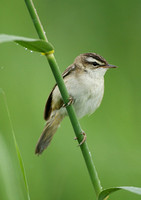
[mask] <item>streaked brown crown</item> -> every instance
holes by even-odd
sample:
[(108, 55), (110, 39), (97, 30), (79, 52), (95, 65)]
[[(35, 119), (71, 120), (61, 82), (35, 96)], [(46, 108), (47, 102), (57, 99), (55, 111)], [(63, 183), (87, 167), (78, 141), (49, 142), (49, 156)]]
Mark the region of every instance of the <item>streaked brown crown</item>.
[(105, 64), (106, 66), (108, 64), (106, 60), (101, 56), (95, 53), (83, 53), (85, 54), (80, 54), (83, 56), (88, 58), (89, 57), (93, 58), (98, 61), (100, 61), (100, 62)]
[(95, 68), (102, 66), (104, 66), (108, 65), (107, 61), (102, 57), (99, 55), (95, 53), (86, 53), (82, 54), (79, 54), (81, 55), (77, 56), (74, 62), (76, 65), (83, 67), (90, 67), (90, 69), (93, 65)]

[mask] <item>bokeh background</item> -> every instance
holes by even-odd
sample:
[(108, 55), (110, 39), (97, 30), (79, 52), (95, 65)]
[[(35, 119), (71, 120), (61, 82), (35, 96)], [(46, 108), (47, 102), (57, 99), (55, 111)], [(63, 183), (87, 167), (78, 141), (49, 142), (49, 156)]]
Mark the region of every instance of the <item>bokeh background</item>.
[[(72, 63), (75, 57), (81, 53), (90, 52), (95, 52), (103, 56), (110, 63), (119, 66), (117, 69), (109, 70), (105, 76), (105, 92), (103, 101), (100, 107), (94, 114), (89, 117), (87, 116), (80, 120), (81, 125), (87, 134), (87, 141), (91, 151), (101, 182), (104, 188), (123, 185), (128, 187), (128, 185), (141, 187), (141, 88), (141, 9), (141, 0), (121, 0), (117, 1), (113, 0), (89, 0), (85, 1), (81, 0), (74, 1), (56, 0), (34, 0), (35, 5), (49, 40), (55, 46), (55, 56), (62, 72)], [(77, 142), (73, 140), (74, 134), (68, 117), (63, 121), (52, 142), (48, 149), (39, 157), (34, 155), (34, 151), (36, 143), (44, 127), (43, 113), (46, 100), (55, 82), (53, 75), (45, 58), (38, 53), (33, 53), (13, 43), (0, 44), (0, 87), (5, 91), (15, 133), (25, 166), (29, 185), (31, 200), (66, 200), (79, 199), (86, 200), (96, 199), (84, 161), (79, 148), (77, 147)], [(19, 200), (27, 199), (21, 172), (17, 159), (9, 121), (6, 110), (3, 96), (0, 92), (0, 199), (5, 200)], [(24, 2), (19, 0), (7, 1), (1, 0), (0, 11), (0, 33), (4, 33), (29, 37), (38, 38)], [(127, 192), (119, 192), (112, 194), (109, 199), (116, 200), (139, 200), (141, 197)]]

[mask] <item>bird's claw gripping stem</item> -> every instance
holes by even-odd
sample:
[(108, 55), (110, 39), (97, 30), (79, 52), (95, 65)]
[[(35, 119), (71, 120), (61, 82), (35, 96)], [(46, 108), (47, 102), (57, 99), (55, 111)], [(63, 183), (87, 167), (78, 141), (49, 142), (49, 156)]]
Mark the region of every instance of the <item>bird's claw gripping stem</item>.
[(64, 103), (62, 107), (66, 107), (74, 103), (74, 99), (71, 97), (69, 97), (69, 101), (66, 103)]
[[(81, 134), (82, 135), (84, 136), (82, 141), (80, 142), (78, 146), (80, 146), (85, 142), (87, 137), (85, 133), (85, 132), (82, 131)], [(77, 140), (79, 138), (75, 137), (74, 140)]]

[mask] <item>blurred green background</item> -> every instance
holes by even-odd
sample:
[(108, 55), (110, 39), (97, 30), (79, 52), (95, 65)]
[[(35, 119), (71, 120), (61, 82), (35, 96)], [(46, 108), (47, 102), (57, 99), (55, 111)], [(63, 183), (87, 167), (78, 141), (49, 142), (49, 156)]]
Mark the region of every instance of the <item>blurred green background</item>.
[[(87, 140), (102, 184), (104, 188), (123, 185), (128, 186), (128, 185), (141, 187), (141, 94), (140, 90), (141, 86), (141, 58), (140, 54), (141, 42), (141, 0), (121, 0), (117, 1), (113, 0), (89, 0), (85, 1), (81, 0), (74, 1), (56, 0), (34, 0), (35, 5), (48, 37), (49, 41), (54, 45), (56, 58), (62, 72), (72, 63), (75, 57), (81, 53), (90, 52), (95, 52), (101, 55), (111, 64), (119, 66), (119, 68), (113, 70), (109, 70), (105, 76), (105, 93), (103, 101), (100, 107), (94, 114), (89, 117), (87, 116), (80, 120), (81, 125), (87, 134)], [(86, 200), (96, 199), (84, 161), (79, 148), (77, 147), (77, 142), (73, 140), (74, 134), (68, 117), (63, 121), (48, 149), (39, 157), (34, 155), (34, 151), (36, 143), (44, 127), (43, 113), (46, 100), (55, 82), (53, 75), (45, 58), (41, 55), (37, 53), (33, 53), (13, 43), (0, 44), (0, 87), (5, 91), (13, 125), (24, 163), (27, 175), (29, 185), (31, 200), (66, 200), (79, 199)], [(2, 94), (0, 94), (0, 185), (1, 200), (19, 200), (27, 199), (23, 181), (16, 155), (10, 127)], [(38, 38), (24, 2), (19, 0), (7, 1), (1, 0), (0, 13), (0, 32), (10, 34)], [(127, 192), (117, 192), (108, 199), (115, 200), (139, 200), (141, 197)]]

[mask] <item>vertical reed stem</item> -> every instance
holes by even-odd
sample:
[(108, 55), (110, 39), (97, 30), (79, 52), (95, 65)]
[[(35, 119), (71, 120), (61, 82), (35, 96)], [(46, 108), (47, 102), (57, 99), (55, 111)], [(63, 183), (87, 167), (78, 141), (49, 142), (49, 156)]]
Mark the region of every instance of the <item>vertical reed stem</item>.
[[(92, 183), (97, 196), (102, 191), (102, 187), (99, 180), (97, 172), (92, 159), (90, 151), (89, 151), (87, 143), (85, 141), (80, 147), (86, 164)], [(48, 54), (50, 55), (46, 55), (46, 57), (49, 63), (50, 67), (52, 71), (61, 93), (64, 103), (67, 103), (69, 99), (69, 95), (68, 93), (61, 74), (59, 68), (55, 59), (54, 54)], [(41, 23), (38, 15), (35, 8), (33, 3), (32, 0), (25, 0), (25, 2), (31, 17), (33, 21), (35, 27), (38, 34), (39, 38), (47, 41), (47, 38), (45, 32)], [(74, 110), (73, 105), (71, 105), (66, 107), (69, 117), (73, 127), (74, 131), (79, 143), (82, 141), (83, 137), (81, 134), (82, 132), (82, 130), (79, 123)]]

